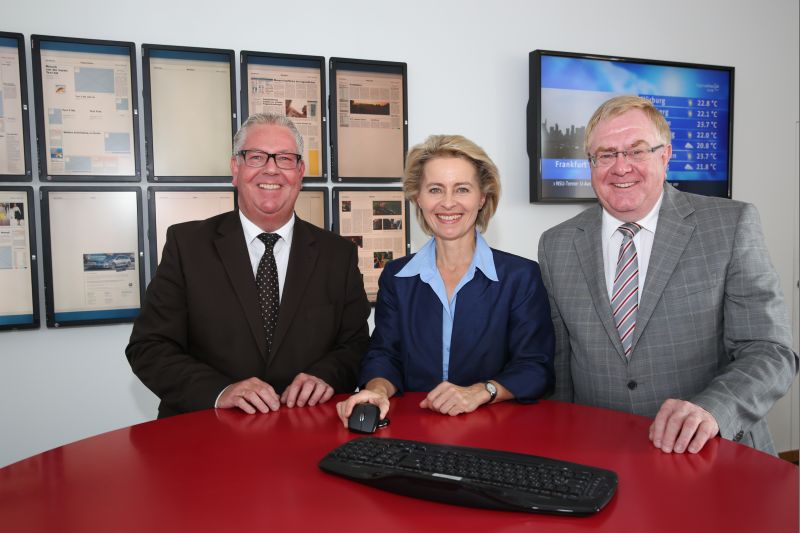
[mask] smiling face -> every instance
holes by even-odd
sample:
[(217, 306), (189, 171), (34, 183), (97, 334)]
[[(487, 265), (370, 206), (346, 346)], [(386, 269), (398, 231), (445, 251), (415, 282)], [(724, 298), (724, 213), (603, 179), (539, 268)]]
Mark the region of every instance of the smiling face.
[(645, 113), (639, 109), (633, 109), (615, 117), (602, 121), (596, 125), (589, 142), (589, 153), (594, 154), (606, 151), (613, 152), (631, 149), (635, 147), (644, 148), (665, 144), (664, 148), (656, 150), (647, 161), (635, 162), (624, 159), (620, 154), (615, 161), (610, 167), (591, 167), (592, 186), (602, 206), (614, 217), (625, 222), (633, 222), (639, 220), (649, 213), (660, 197), (666, 177), (666, 169), (672, 153), (672, 148), (668, 140), (660, 139), (655, 127)]
[[(276, 167), (275, 159), (271, 158), (263, 168), (248, 167), (241, 156), (234, 155), (231, 159), (232, 184), (238, 189), (238, 207), (246, 217), (266, 232), (272, 232), (287, 223), (292, 215), (297, 197), (302, 186), (302, 180), (305, 168), (302, 160), (294, 170), (283, 170)], [(241, 150), (260, 150), (267, 153), (297, 153), (296, 141), (291, 131), (287, 127), (271, 124), (254, 124), (248, 128)]]
[(473, 239), (478, 212), (484, 206), (485, 196), (481, 192), (475, 166), (468, 160), (458, 157), (437, 157), (425, 163), (419, 195), (416, 200), (424, 218), (436, 238), (446, 240)]

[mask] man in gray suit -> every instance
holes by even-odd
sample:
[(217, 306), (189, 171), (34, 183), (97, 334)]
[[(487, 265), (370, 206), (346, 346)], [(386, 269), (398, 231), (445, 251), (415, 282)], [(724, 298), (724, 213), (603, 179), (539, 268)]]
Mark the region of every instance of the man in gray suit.
[(764, 417), (775, 402), (786, 393), (798, 369), (798, 356), (790, 349), (791, 333), (777, 274), (770, 262), (756, 208), (749, 204), (679, 192), (666, 183), (666, 169), (672, 153), (670, 126), (649, 100), (624, 95), (607, 101), (595, 113), (586, 127), (585, 144), (591, 167), (592, 185), (600, 204), (545, 232), (540, 240), (538, 258), (549, 294), (556, 337), (554, 399), (610, 408), (655, 418), (649, 429), (649, 438), (662, 452), (696, 453), (716, 435), (774, 454), (774, 447)]

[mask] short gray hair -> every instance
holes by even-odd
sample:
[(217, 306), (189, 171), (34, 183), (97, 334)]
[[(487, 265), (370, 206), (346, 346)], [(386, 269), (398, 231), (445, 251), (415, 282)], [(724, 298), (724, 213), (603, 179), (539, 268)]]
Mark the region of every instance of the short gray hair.
[(257, 113), (249, 116), (241, 126), (233, 138), (233, 154), (237, 155), (245, 143), (248, 130), (252, 125), (273, 125), (285, 127), (290, 130), (295, 138), (297, 152), (302, 156), (304, 149), (303, 137), (293, 122), (285, 116), (269, 113)]
[(671, 144), (672, 137), (669, 125), (662, 114), (649, 99), (628, 95), (622, 95), (607, 100), (594, 112), (587, 125), (584, 134), (584, 149), (590, 157), (589, 150), (592, 135), (599, 122), (617, 117), (623, 114), (636, 109), (642, 110), (653, 125), (661, 143), (666, 145)]

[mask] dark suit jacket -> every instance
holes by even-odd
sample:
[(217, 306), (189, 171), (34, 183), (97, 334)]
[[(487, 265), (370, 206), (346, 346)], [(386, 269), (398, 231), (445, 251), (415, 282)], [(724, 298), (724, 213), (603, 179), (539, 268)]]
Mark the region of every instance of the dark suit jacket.
[(791, 349), (791, 334), (778, 276), (771, 264), (757, 212), (751, 204), (683, 193), (666, 184), (633, 337), (633, 349), (629, 361), (624, 355), (612, 315), (605, 281), (601, 242), (602, 212), (598, 205), (545, 232), (540, 240), (538, 256), (549, 295), (556, 334), (556, 399), (616, 409), (652, 417), (667, 398), (685, 399), (705, 409), (716, 418), (721, 436), (774, 454), (772, 441), (764, 417), (775, 402), (787, 391), (798, 369), (798, 359)]
[[(536, 262), (496, 250), (491, 250), (499, 282), (490, 281), (477, 269), (474, 278), (459, 291), (451, 341), (448, 381), (462, 387), (491, 379), (507, 387), (519, 401), (531, 401), (541, 396), (551, 387), (553, 380), (553, 350), (554, 340), (548, 298)], [(394, 277), (413, 256), (389, 262), (380, 277), (374, 329), (369, 352), (364, 358), (358, 383), (363, 384), (376, 377), (383, 377), (391, 382), (399, 391), (430, 391), (442, 381), (442, 305), (432, 288), (417, 277)]]
[(270, 353), (266, 353), (266, 343), (258, 307), (255, 282), (238, 212), (234, 211), (205, 220), (175, 225), (169, 228), (161, 262), (148, 288), (142, 310), (135, 322), (126, 354), (134, 372), (161, 400), (158, 417), (213, 407), (218, 394), (229, 384), (251, 377), (257, 377), (267, 382), (280, 394), (300, 371), (322, 378), (339, 393), (354, 391), (360, 361), (370, 342), (367, 321), (370, 310), (364, 290), (355, 246), (341, 237), (296, 219), (277, 325)]

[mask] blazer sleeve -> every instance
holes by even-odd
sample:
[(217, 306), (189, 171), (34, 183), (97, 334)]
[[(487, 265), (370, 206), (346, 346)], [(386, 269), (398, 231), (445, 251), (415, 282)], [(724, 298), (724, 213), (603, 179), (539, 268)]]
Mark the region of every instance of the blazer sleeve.
[(538, 250), (538, 260), (540, 265), (543, 282), (547, 292), (550, 306), (550, 314), (554, 331), (554, 357), (553, 361), (555, 377), (554, 386), (551, 392), (550, 399), (572, 402), (574, 398), (570, 364), (570, 352), (569, 335), (560, 312), (555, 295), (555, 288), (552, 284), (552, 278), (550, 274), (550, 266), (547, 256), (547, 248), (548, 234), (544, 233), (540, 239)]
[(723, 308), (724, 332), (724, 349), (730, 361), (702, 392), (690, 400), (710, 412), (718, 423), (723, 438), (736, 440), (756, 422), (764, 417), (777, 400), (787, 392), (798, 370), (798, 356), (791, 349), (791, 333), (777, 273), (771, 265), (757, 211), (752, 205), (745, 204), (736, 225), (733, 251), (725, 277)]
[(397, 390), (397, 394), (402, 394), (404, 390), (404, 364), (402, 356), (401, 319), (399, 306), (404, 304), (398, 301), (395, 284), (396, 280), (391, 269), (384, 269), (379, 278), (379, 288), (375, 311), (375, 327), (373, 332), (369, 349), (362, 362), (358, 383), (362, 388), (372, 379), (380, 377), (386, 379), (392, 383)]
[(349, 393), (354, 391), (359, 367), (363, 355), (368, 348), (370, 339), (367, 321), (370, 310), (358, 264), (357, 248), (353, 245), (350, 253), (345, 284), (343, 290), (343, 303), (336, 338), (330, 350), (322, 357), (311, 365), (306, 372), (320, 378), (330, 385), (338, 393)]
[(511, 300), (507, 327), (508, 335), (508, 359), (501, 372), (493, 378), (512, 392), (518, 401), (529, 402), (540, 398), (552, 388), (554, 379), (553, 363), (554, 335), (548, 298), (540, 273), (539, 267), (533, 262), (525, 261), (525, 266), (519, 269), (518, 286), (513, 287), (513, 296)]
[(212, 408), (220, 392), (234, 381), (190, 354), (190, 345), (186, 286), (179, 250), (179, 243), (173, 227), (169, 227), (160, 266), (147, 289), (143, 308), (135, 321), (129, 343), (126, 349), (126, 356), (134, 372), (146, 386), (162, 400), (162, 404), (182, 412)]

